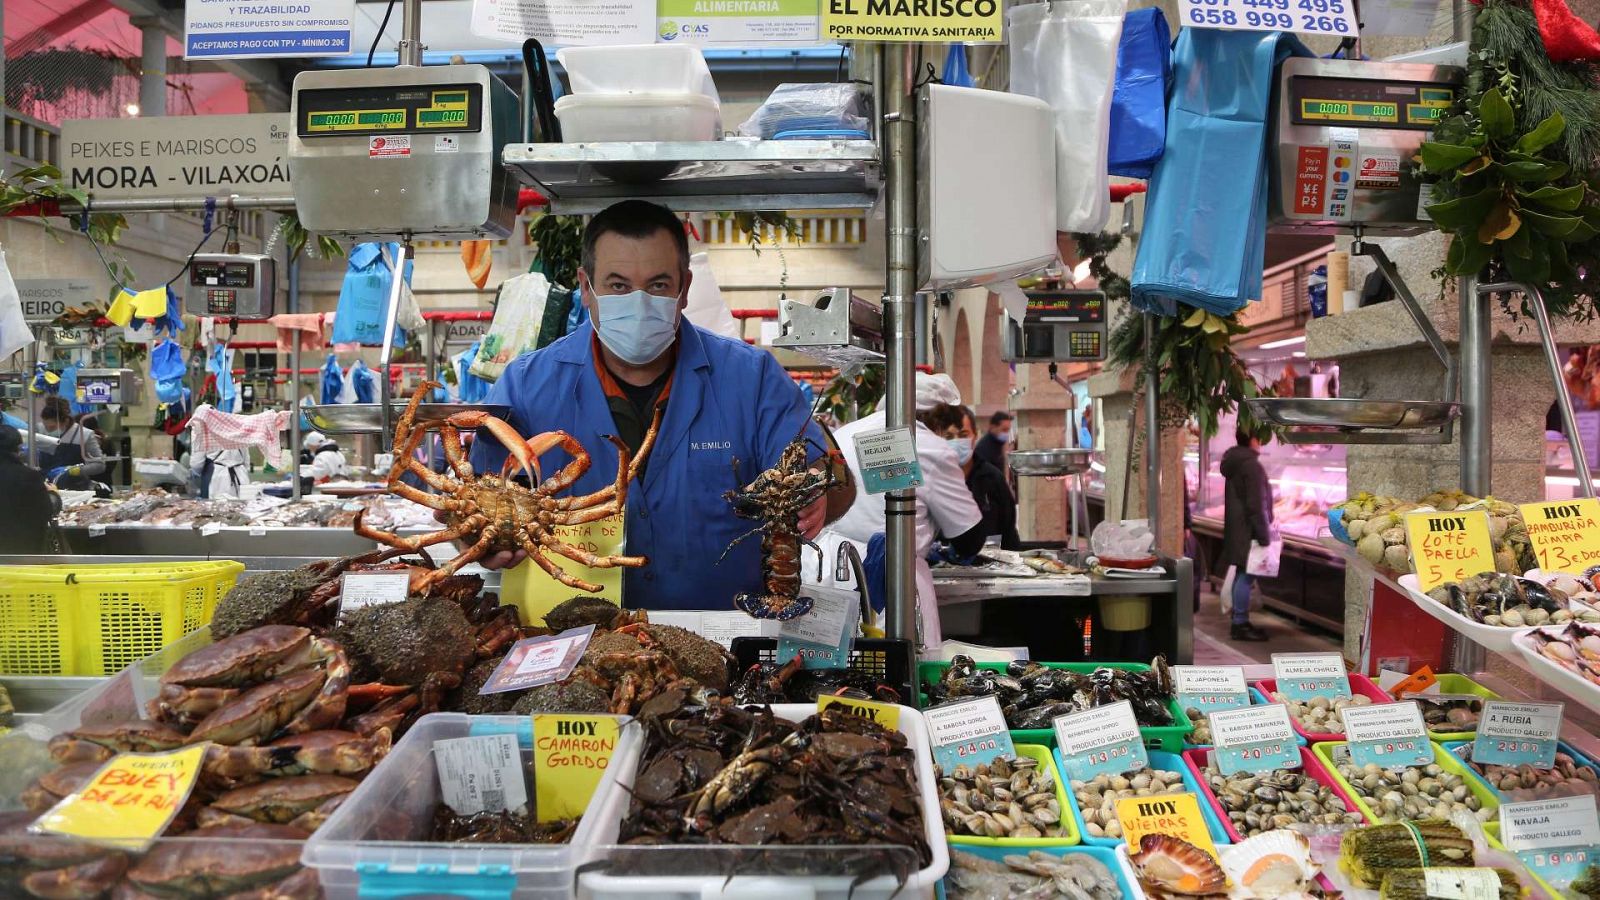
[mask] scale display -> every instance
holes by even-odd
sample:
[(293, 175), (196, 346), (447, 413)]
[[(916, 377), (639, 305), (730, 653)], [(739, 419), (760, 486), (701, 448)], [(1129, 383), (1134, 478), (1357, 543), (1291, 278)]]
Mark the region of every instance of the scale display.
[(1104, 321), (1104, 295), (1099, 292), (1081, 292), (1077, 293), (1037, 293), (1028, 295), (1026, 311), (1028, 320), (1038, 321), (1080, 323), (1098, 323)]
[(301, 137), (377, 134), (397, 132), (454, 133), (478, 132), (482, 127), (482, 85), (465, 84), (306, 89), (297, 92), (297, 134)]
[(198, 255), (191, 261), (187, 288), (184, 295), (186, 311), (196, 315), (235, 317), (264, 317), (272, 314), (275, 283), (272, 258), (257, 254)]
[(1295, 124), (1326, 125), (1348, 125), (1357, 127), (1429, 130), (1441, 119), (1453, 102), (1454, 92), (1450, 87), (1428, 82), (1410, 82), (1375, 79), (1310, 76), (1294, 76), (1289, 81), (1291, 115)]
[(1068, 290), (1029, 292), (1023, 321), (1019, 323), (1008, 316), (1003, 317), (1002, 359), (1009, 362), (1072, 362), (1101, 360), (1105, 358), (1107, 329), (1105, 294), (1099, 291)]

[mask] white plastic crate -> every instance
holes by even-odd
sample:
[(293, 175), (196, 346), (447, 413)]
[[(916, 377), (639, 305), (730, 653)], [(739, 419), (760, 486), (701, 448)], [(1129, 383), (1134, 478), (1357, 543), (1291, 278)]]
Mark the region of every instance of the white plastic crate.
[(719, 102), (718, 93), (700, 48), (688, 45), (653, 44), (647, 45), (575, 47), (560, 48), (557, 52), (557, 58), (567, 75), (573, 95), (644, 93), (696, 93)]
[[(525, 763), (531, 759), (531, 718), (527, 716), (471, 716), (459, 713), (435, 713), (422, 717), (307, 843), (301, 862), (316, 869), (328, 900), (363, 897), (462, 896), (481, 898), (570, 898), (575, 868), (595, 842), (595, 833), (605, 817), (597, 812), (609, 794), (624, 793), (615, 786), (616, 765), (611, 766), (597, 787), (595, 797), (569, 843), (556, 845), (514, 845), (439, 843), (420, 840), (431, 828), (440, 793), (433, 753), (434, 741), (495, 733), (518, 734)], [(639, 728), (623, 727), (615, 757), (639, 754)]]
[(554, 111), (561, 124), (564, 141), (568, 143), (631, 141), (694, 142), (717, 140), (720, 136), (720, 119), (717, 103), (697, 93), (679, 93), (570, 94), (556, 101)]
[[(719, 874), (671, 876), (614, 876), (601, 871), (586, 871), (578, 877), (579, 900), (650, 897), (666, 900), (711, 900), (715, 898), (772, 898), (778, 900), (887, 900), (891, 897), (909, 898), (932, 897), (950, 862), (941, 817), (928, 732), (924, 718), (916, 709), (901, 706), (899, 726), (916, 757), (916, 771), (926, 839), (933, 853), (929, 866), (912, 872), (903, 888), (890, 876), (877, 877), (853, 887), (849, 876), (755, 876)], [(617, 839), (631, 796), (619, 787), (608, 792), (600, 810), (590, 809), (597, 828), (592, 837), (598, 845), (589, 860), (597, 862), (613, 851), (659, 853), (681, 869), (694, 867), (718, 872), (719, 863), (695, 860), (717, 852), (717, 846), (664, 845), (657, 848), (617, 847)], [(614, 775), (621, 784), (632, 784), (643, 749), (640, 741), (617, 753), (607, 777)], [(817, 711), (813, 704), (775, 704), (772, 708), (777, 717), (798, 722)], [(767, 847), (761, 851), (795, 855), (801, 861), (806, 855), (841, 850), (837, 847)]]

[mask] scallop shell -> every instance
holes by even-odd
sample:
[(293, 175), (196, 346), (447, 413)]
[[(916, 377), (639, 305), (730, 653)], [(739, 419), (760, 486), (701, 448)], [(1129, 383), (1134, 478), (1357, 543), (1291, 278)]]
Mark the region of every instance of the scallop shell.
[(1194, 845), (1170, 835), (1151, 834), (1141, 837), (1139, 851), (1131, 855), (1130, 859), (1141, 880), (1161, 890), (1185, 895), (1200, 896), (1222, 892), (1226, 889), (1227, 879), (1221, 867), (1209, 854)]
[(1259, 898), (1276, 898), (1299, 892), (1317, 875), (1318, 867), (1312, 860), (1307, 839), (1299, 833), (1285, 830), (1273, 830), (1238, 843), (1220, 848), (1221, 865), (1231, 883), (1239, 890), (1240, 896)]

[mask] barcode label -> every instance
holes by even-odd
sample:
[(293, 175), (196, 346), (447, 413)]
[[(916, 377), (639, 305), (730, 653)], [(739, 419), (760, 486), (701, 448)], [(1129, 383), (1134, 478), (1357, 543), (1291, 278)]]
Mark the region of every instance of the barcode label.
[(480, 792), (481, 802), (484, 809), (490, 811), (500, 811), (505, 809), (505, 791), (501, 789), (482, 789)]
[(528, 794), (517, 738), (506, 733), (435, 741), (434, 752), (442, 801), (459, 815), (470, 816), (484, 811), (495, 812), (504, 811), (527, 812)]

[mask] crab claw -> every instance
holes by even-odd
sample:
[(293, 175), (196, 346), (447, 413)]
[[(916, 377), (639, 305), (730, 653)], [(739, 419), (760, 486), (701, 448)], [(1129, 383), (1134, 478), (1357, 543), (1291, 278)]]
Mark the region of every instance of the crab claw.
[(530, 450), (529, 443), (508, 423), (481, 410), (470, 410), (454, 414), (446, 419), (447, 423), (459, 429), (469, 429), (484, 428), (501, 444), (506, 448), (509, 454), (505, 471), (510, 471), (512, 459), (530, 479), (530, 484), (536, 485), (543, 479), (537, 461), (537, 454)]

